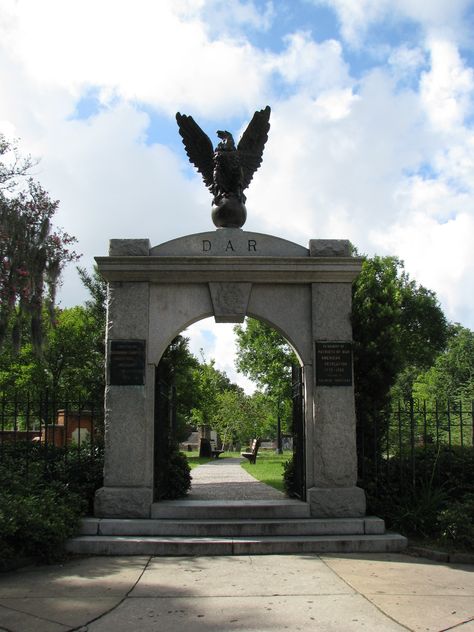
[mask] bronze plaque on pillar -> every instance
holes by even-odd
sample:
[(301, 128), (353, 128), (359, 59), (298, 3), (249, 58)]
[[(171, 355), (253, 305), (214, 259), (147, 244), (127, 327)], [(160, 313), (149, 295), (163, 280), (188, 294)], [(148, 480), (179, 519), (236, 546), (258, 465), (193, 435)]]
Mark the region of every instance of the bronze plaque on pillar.
[(316, 386), (352, 386), (352, 344), (349, 342), (316, 342)]
[(145, 381), (145, 340), (112, 340), (110, 350), (110, 385), (143, 385)]

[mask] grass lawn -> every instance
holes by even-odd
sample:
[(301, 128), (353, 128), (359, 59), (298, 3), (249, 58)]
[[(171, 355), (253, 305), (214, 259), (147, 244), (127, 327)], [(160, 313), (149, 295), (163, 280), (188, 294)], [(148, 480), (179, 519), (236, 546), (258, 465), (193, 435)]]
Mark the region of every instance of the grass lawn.
[(199, 451), (192, 451), (190, 452), (181, 452), (187, 457), (188, 463), (191, 469), (195, 468), (202, 464), (209, 462), (212, 459), (205, 457), (199, 457)]
[(252, 464), (246, 460), (241, 466), (256, 479), (281, 491), (284, 492), (283, 479), (283, 464), (290, 459), (292, 455), (292, 451), (286, 451), (282, 454), (278, 454), (272, 451), (265, 451), (259, 450), (256, 463)]

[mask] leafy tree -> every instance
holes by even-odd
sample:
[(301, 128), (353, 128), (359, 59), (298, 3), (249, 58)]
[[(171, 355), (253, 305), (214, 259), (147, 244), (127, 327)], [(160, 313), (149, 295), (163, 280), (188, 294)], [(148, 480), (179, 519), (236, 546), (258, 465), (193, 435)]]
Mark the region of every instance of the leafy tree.
[(267, 424), (267, 431), (259, 433), (261, 435), (274, 436), (279, 418), (282, 430), (288, 431), (291, 426), (291, 410), (292, 406), (291, 393), (292, 380), (291, 375), (291, 366), (299, 363), (297, 357), (288, 343), (275, 329), (256, 319), (247, 319), (245, 328), (239, 325), (234, 328), (237, 338), (238, 347), (236, 364), (237, 369), (254, 381), (265, 394), (267, 398), (266, 405), (272, 409), (271, 418), (273, 424)]
[(254, 437), (258, 437), (270, 439), (274, 439), (277, 434), (277, 418), (279, 413), (286, 429), (288, 428), (291, 411), (291, 405), (287, 399), (286, 402), (276, 401), (275, 398), (260, 391), (255, 391), (249, 399), (249, 413), (245, 427), (247, 443), (250, 443)]
[(274, 401), (267, 395), (258, 391), (249, 396), (241, 390), (225, 390), (217, 395), (217, 408), (212, 423), (212, 428), (218, 432), (224, 445), (237, 444), (245, 445), (250, 443), (255, 437), (274, 438), (276, 434), (276, 418)]
[(246, 328), (238, 325), (234, 328), (237, 338), (237, 356), (236, 365), (238, 370), (251, 379), (263, 390), (267, 393), (283, 399), (291, 397), (291, 365), (298, 363), (296, 356), (287, 342), (275, 329), (256, 319), (246, 319)]
[[(378, 446), (383, 439), (385, 431), (382, 411), (389, 403), (391, 390), (399, 375), (404, 375), (406, 389), (411, 392), (411, 382), (416, 374), (430, 366), (446, 344), (447, 322), (434, 293), (410, 280), (401, 261), (395, 257), (375, 257), (364, 260), (361, 273), (353, 284), (353, 321), (355, 389), (359, 450), (370, 458), (378, 456)], [(377, 439), (374, 440), (374, 428), (377, 424)]]
[(216, 403), (216, 409), (212, 421), (212, 428), (217, 431), (221, 439), (223, 446), (227, 446), (237, 443), (248, 440), (243, 438), (245, 421), (248, 419), (248, 397), (243, 391), (237, 390), (225, 390), (217, 394)]
[(26, 322), (22, 323), (22, 343), (19, 349), (15, 350), (11, 339), (6, 339), (0, 351), (0, 389), (10, 397), (38, 399), (47, 393), (58, 402), (76, 399), (86, 400), (98, 410), (102, 407), (105, 382), (104, 360), (105, 356), (105, 347), (106, 283), (95, 269), (91, 276), (84, 269), (78, 269), (81, 278), (91, 295), (84, 306), (54, 310), (54, 328), (44, 307), (43, 320), (44, 341), (41, 354), (36, 354), (31, 337), (31, 332)]
[(229, 390), (240, 390), (236, 384), (232, 384), (226, 374), (215, 368), (215, 361), (211, 359), (209, 362), (204, 361), (198, 364), (193, 374), (194, 379), (197, 389), (197, 399), (196, 404), (192, 411), (192, 420), (195, 425), (201, 426), (212, 427), (218, 410), (219, 404), (218, 398), (219, 394)]
[(198, 387), (195, 382), (195, 373), (199, 366), (199, 362), (189, 350), (189, 338), (178, 335), (172, 342), (164, 354), (160, 362), (160, 371), (163, 379), (170, 387), (174, 387), (176, 391), (176, 416), (175, 439), (179, 442), (185, 440), (189, 434), (191, 424), (192, 412), (199, 399)]
[(101, 345), (104, 346), (105, 342), (106, 311), (107, 291), (107, 282), (100, 274), (95, 264), (92, 274), (89, 274), (85, 268), (77, 267), (78, 274), (83, 284), (90, 293), (90, 298), (86, 300), (85, 305), (96, 322), (99, 332)]
[(89, 322), (90, 326), (89, 334), (91, 347), (93, 351), (96, 362), (95, 391), (101, 394), (102, 400), (105, 387), (105, 350), (107, 298), (107, 283), (100, 273), (95, 265), (91, 275), (83, 268), (77, 267), (78, 274), (83, 284), (89, 292), (90, 298), (85, 301), (85, 308), (90, 318)]
[(61, 273), (67, 263), (77, 259), (78, 255), (69, 248), (77, 240), (59, 229), (52, 229), (52, 219), (60, 202), (51, 200), (47, 192), (31, 178), (27, 178), (26, 185), (21, 186), (20, 182), (27, 174), (32, 162), (30, 158), (21, 159), (17, 147), (0, 134), (0, 347), (4, 341), (10, 325), (15, 348), (19, 348), (24, 322), (28, 322), (31, 329), (31, 340), (35, 350), (39, 352), (42, 341), (42, 308), (45, 304), (53, 321), (55, 296)]
[(99, 404), (103, 400), (104, 382), (103, 378), (104, 366), (103, 350), (97, 343), (95, 337), (96, 323), (90, 309), (82, 305), (58, 311), (56, 327), (49, 329), (43, 356), (43, 362), (52, 393), (57, 397), (67, 399), (71, 397), (92, 400)]
[(36, 162), (29, 156), (22, 156), (19, 151), (15, 143), (8, 141), (4, 135), (0, 133), (0, 155), (2, 158), (0, 162), (0, 191), (6, 192), (14, 190), (19, 184), (19, 182), (26, 178), (31, 169)]
[(78, 306), (55, 311), (55, 328), (48, 325), (47, 315), (43, 313), (45, 334), (45, 339), (40, 357), (35, 353), (28, 331), (25, 332), (24, 341), (18, 353), (14, 352), (11, 344), (5, 345), (0, 356), (0, 390), (24, 399), (28, 396), (33, 399), (38, 398), (48, 391), (51, 397), (59, 402), (68, 400), (85, 399), (96, 403), (99, 408), (103, 398), (103, 352), (95, 346), (93, 335), (94, 325), (93, 317), (87, 307)]
[(448, 341), (445, 351), (437, 357), (432, 367), (418, 376), (414, 385), (413, 392), (414, 398), (443, 401), (450, 399), (459, 399), (470, 403), (474, 398), (474, 332), (458, 324), (450, 326)]

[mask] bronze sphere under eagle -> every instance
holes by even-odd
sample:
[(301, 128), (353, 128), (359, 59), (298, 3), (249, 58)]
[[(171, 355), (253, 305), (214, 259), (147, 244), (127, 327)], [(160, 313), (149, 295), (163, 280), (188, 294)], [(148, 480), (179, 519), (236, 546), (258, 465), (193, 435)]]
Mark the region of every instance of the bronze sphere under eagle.
[(245, 222), (247, 215), (244, 191), (249, 185), (255, 172), (261, 165), (264, 146), (268, 138), (270, 110), (269, 105), (265, 109), (255, 112), (236, 148), (232, 133), (220, 130), (216, 134), (221, 139), (214, 150), (210, 139), (191, 116), (176, 113), (176, 118), (185, 149), (190, 161), (202, 175), (204, 182), (213, 196), (212, 207), (212, 218), (215, 225), (220, 228), (241, 228)]

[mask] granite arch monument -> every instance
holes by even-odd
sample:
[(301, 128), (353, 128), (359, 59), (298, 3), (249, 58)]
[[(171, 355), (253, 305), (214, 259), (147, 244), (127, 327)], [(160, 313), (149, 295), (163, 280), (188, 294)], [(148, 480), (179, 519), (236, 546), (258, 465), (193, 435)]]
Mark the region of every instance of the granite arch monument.
[(354, 394), (352, 373), (351, 286), (361, 267), (361, 259), (351, 256), (349, 242), (344, 240), (310, 240), (308, 248), (277, 237), (230, 228), (221, 228), (215, 231), (189, 235), (152, 247), (147, 239), (112, 239), (108, 256), (96, 258), (99, 270), (109, 284), (107, 323), (107, 366), (104, 486), (96, 493), (95, 512), (98, 517), (149, 517), (153, 501), (154, 415), (154, 372), (164, 351), (175, 335), (197, 320), (211, 316), (218, 322), (242, 322), (247, 315), (264, 320), (280, 331), (295, 349), (304, 367), (306, 499), (313, 517), (360, 517), (365, 515), (365, 494), (357, 485)]

